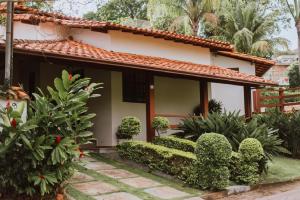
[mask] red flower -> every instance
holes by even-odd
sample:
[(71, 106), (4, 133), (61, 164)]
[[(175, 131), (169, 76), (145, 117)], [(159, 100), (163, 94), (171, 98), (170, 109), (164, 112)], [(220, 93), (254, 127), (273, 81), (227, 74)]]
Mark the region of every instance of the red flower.
[(57, 135), (55, 138), (56, 145), (57, 143), (58, 145), (61, 141), (61, 136)]
[(17, 127), (17, 123), (16, 119), (12, 119), (11, 124), (12, 127), (15, 128)]
[(73, 77), (72, 78), (72, 74), (69, 74), (69, 81), (71, 81)]
[(40, 175), (39, 178), (43, 180), (46, 178), (42, 175)]
[(81, 150), (79, 150), (80, 152), (79, 158), (83, 158), (85, 155), (83, 151)]

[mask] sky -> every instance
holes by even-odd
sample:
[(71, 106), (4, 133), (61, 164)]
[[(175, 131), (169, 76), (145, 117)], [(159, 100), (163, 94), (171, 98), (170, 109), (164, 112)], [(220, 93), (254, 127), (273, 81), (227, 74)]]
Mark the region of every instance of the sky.
[[(72, 15), (75, 16), (80, 17), (84, 14), (90, 11), (96, 11), (97, 5), (97, 4), (102, 3), (104, 3), (108, 0), (55, 0), (54, 7), (55, 5), (55, 9), (60, 10), (64, 13), (68, 15)], [(298, 44), (297, 43), (297, 33), (294, 24), (291, 24), (291, 28), (286, 28), (282, 27), (281, 32), (279, 35), (274, 36), (274, 37), (278, 37), (277, 36), (286, 38), (290, 41), (290, 45), (289, 45), (291, 50), (297, 49)], [(294, 23), (292, 19), (291, 23)]]

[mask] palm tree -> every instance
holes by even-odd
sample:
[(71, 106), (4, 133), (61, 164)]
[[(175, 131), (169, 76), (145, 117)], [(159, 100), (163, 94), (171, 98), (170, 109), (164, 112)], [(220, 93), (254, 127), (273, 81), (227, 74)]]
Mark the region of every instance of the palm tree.
[(156, 19), (160, 16), (165, 15), (172, 16), (174, 20), (174, 24), (178, 22), (185, 22), (190, 27), (192, 36), (197, 36), (199, 32), (199, 26), (200, 22), (204, 17), (207, 13), (213, 12), (215, 5), (221, 1), (215, 0), (149, 0), (149, 7), (148, 11), (150, 16), (148, 18)]
[(249, 53), (253, 55), (264, 57), (271, 57), (276, 47), (280, 45), (287, 48), (288, 42), (286, 39), (272, 36), (275, 31), (276, 33), (277, 25), (277, 12), (270, 12), (262, 8), (262, 4), (260, 4), (255, 1), (250, 2), (242, 0), (228, 0), (223, 2), (218, 13), (219, 20), (217, 24), (206, 23), (205, 25), (204, 32), (206, 36), (216, 39), (224, 40), (234, 44), (235, 49), (239, 52), (245, 53)]
[[(285, 0), (285, 2), (295, 22), (295, 26), (297, 30), (298, 40), (298, 55), (299, 59), (298, 59), (300, 63), (300, 0), (294, 0), (293, 3), (291, 3), (287, 0)], [(300, 68), (299, 69), (300, 71)]]

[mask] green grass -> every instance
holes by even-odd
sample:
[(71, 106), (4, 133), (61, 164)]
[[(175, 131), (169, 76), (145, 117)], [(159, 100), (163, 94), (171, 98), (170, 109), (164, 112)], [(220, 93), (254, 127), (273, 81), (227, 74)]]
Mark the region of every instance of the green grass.
[(290, 181), (300, 178), (300, 160), (298, 159), (294, 159), (283, 157), (274, 157), (272, 162), (270, 162), (269, 166), (269, 170), (267, 176), (264, 177), (264, 179), (263, 183), (272, 183)]

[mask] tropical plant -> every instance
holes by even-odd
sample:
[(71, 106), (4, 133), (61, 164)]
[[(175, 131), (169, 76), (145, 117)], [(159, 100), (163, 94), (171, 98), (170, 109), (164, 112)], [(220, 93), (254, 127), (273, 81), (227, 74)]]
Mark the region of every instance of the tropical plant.
[[(209, 100), (208, 106), (209, 108), (209, 113), (221, 113), (222, 111), (222, 107), (223, 105), (221, 101), (217, 101), (216, 99), (213, 99)], [(201, 115), (201, 111), (200, 106), (199, 104), (195, 109), (194, 107), (194, 115), (199, 116)]]
[(247, 138), (254, 138), (260, 141), (263, 147), (268, 158), (271, 158), (271, 155), (276, 155), (280, 153), (289, 153), (286, 149), (282, 147), (283, 141), (279, 136), (277, 130), (271, 129), (265, 124), (259, 124), (256, 118), (247, 123), (244, 118), (240, 116), (239, 112), (225, 112), (221, 114), (215, 113), (209, 114), (207, 118), (199, 117), (190, 117), (185, 119), (180, 123), (179, 128), (184, 131), (185, 135), (190, 138), (197, 138), (205, 133), (213, 132), (218, 133), (224, 135), (228, 139), (231, 144), (234, 151), (237, 151), (241, 142)]
[(33, 94), (34, 98), (30, 103), (30, 109), (27, 122), (22, 122), (21, 115), (22, 111), (13, 111), (8, 100), (6, 108), (1, 110), (1, 119), (5, 122), (0, 124), (1, 129), (0, 134), (0, 193), (6, 197), (7, 194), (9, 199), (17, 199), (20, 194), (26, 199), (25, 195), (34, 196), (38, 199), (43, 199), (45, 195), (49, 195), (49, 198), (54, 199), (54, 195), (63, 187), (65, 181), (73, 174), (74, 170), (73, 163), (75, 159), (84, 156), (85, 153), (80, 149), (80, 145), (90, 143), (93, 133), (88, 130), (93, 126), (91, 119), (96, 115), (88, 113), (87, 103), (88, 99), (99, 96), (93, 93), (96, 89), (100, 88), (100, 84), (91, 83), (89, 78), (79, 79), (79, 75), (72, 76), (68, 72), (62, 71), (62, 78), (56, 78), (54, 81), (54, 88), (48, 87), (48, 94), (43, 93), (40, 89), (40, 94)]
[(222, 5), (216, 14), (218, 17), (217, 23), (213, 23), (207, 22), (204, 27), (204, 32), (206, 36), (215, 39), (223, 40), (232, 43), (238, 52), (247, 53), (258, 56), (270, 58), (273, 54), (276, 47), (281, 46), (287, 48), (289, 43), (286, 39), (272, 36), (278, 29), (278, 18), (279, 12), (273, 9), (266, 12), (266, 8), (260, 1), (226, 0), (222, 1)]
[(141, 131), (141, 123), (139, 119), (135, 117), (129, 116), (123, 118), (119, 127), (118, 126), (117, 137), (119, 139), (131, 139), (134, 137), (132, 136), (138, 135)]
[(214, 8), (218, 3), (220, 1), (210, 0), (171, 0), (173, 1), (167, 0), (150, 0), (148, 7), (148, 14), (151, 22), (155, 21), (163, 16), (167, 19), (171, 18), (174, 19), (172, 26), (182, 26), (183, 23), (189, 26), (189, 30), (186, 30), (186, 34), (190, 34), (194, 36), (198, 36), (199, 32), (200, 21), (213, 12)]
[(290, 87), (299, 87), (300, 85), (300, 75), (299, 62), (298, 62), (291, 64), (289, 67), (288, 75), (289, 79), (289, 83)]

